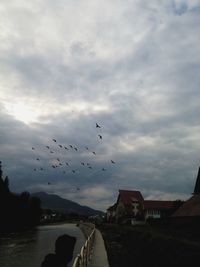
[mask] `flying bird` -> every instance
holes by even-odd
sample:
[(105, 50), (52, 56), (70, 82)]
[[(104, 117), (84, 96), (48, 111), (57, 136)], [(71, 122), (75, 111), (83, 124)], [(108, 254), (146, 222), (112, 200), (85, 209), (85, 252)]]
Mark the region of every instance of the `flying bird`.
[(102, 171), (106, 171), (106, 169), (104, 168), (102, 168)]
[(49, 183), (48, 181), (48, 185), (51, 185), (50, 181)]
[(50, 151), (50, 153), (55, 153), (52, 151)]
[(98, 135), (101, 140), (102, 140), (102, 135), (98, 134), (100, 135)]
[(32, 146), (32, 150), (35, 150), (34, 146), (33, 148)]
[(56, 139), (51, 139), (55, 142), (57, 142)]
[(73, 173), (75, 173), (75, 170), (72, 170)]
[(92, 167), (90, 166), (87, 168), (92, 169)]
[(62, 145), (57, 145), (61, 148), (62, 148)]
[(66, 162), (66, 165), (69, 166), (68, 162)]
[(35, 160), (39, 161), (41, 159), (38, 158)]
[(45, 169), (41, 168), (40, 168), (41, 171)]
[(92, 153), (95, 155), (96, 155), (96, 152), (93, 151)]
[(69, 149), (65, 146), (63, 147), (67, 150)]
[(88, 150), (90, 149), (86, 146), (85, 148)]
[(45, 147), (48, 149), (51, 147), (47, 146)]
[(72, 148), (74, 147), (72, 145), (68, 145)]
[(96, 128), (101, 128), (101, 126), (96, 123)]
[(115, 161), (111, 160), (111, 163), (115, 164)]
[(78, 187), (75, 189), (78, 191), (81, 189)]
[(83, 162), (80, 163), (84, 166), (86, 164)]
[(60, 161), (59, 157), (58, 159), (57, 157), (57, 161)]
[(77, 151), (78, 150), (75, 146), (74, 149), (75, 150)]

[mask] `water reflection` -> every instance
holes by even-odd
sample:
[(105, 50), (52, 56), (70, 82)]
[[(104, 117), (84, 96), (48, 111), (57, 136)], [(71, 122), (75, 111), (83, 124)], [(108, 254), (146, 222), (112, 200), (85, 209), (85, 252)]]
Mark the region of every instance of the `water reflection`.
[[(47, 254), (55, 252), (55, 241), (59, 236), (64, 234), (68, 234), (77, 238), (77, 240), (74, 251), (74, 257), (78, 254), (81, 248), (85, 241), (85, 239), (82, 233), (78, 227), (74, 224), (61, 224), (63, 225), (40, 226), (34, 231), (29, 231), (24, 233), (12, 234), (0, 238), (0, 267), (40, 267), (42, 261)], [(71, 266), (70, 264), (67, 266)]]

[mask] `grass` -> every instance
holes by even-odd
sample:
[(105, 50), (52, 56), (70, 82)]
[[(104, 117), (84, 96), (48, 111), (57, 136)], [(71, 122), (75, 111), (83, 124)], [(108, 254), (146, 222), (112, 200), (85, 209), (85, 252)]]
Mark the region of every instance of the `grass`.
[(110, 267), (144, 267), (148, 266), (157, 267), (177, 267), (192, 266), (194, 262), (198, 262), (200, 253), (200, 240), (193, 229), (184, 228), (180, 229), (174, 227), (158, 226), (160, 225), (152, 226), (148, 225), (144, 226), (133, 226), (102, 224), (99, 227), (104, 239), (108, 256)]

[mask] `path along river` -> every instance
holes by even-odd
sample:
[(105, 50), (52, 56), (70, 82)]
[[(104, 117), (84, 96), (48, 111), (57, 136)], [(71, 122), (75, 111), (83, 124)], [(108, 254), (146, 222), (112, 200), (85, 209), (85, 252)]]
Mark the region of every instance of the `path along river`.
[[(60, 224), (58, 225), (39, 226), (36, 230), (34, 230), (22, 233), (14, 233), (6, 235), (2, 237), (0, 235), (0, 267), (40, 267), (43, 260), (45, 256), (49, 253), (54, 253), (55, 245), (55, 241), (60, 235), (67, 234), (71, 235), (76, 237), (77, 239), (74, 251), (74, 257), (78, 254), (85, 241), (85, 237), (79, 228), (74, 224)], [(70, 267), (73, 263), (73, 259), (68, 266)]]

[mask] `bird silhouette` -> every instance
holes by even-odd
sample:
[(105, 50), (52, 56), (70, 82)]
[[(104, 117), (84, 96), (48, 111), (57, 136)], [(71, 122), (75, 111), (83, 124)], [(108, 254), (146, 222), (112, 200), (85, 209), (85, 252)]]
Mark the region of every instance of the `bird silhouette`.
[(75, 173), (75, 170), (72, 170), (73, 173)]
[(98, 134), (100, 135), (98, 135), (101, 140), (102, 140), (102, 135)]
[(104, 168), (102, 168), (102, 171), (106, 171), (106, 169)]
[(68, 145), (72, 148), (74, 147), (72, 145)]
[(61, 148), (62, 148), (62, 145), (57, 145)]
[(40, 168), (41, 171), (45, 169), (41, 168)]
[(84, 166), (86, 164), (84, 162), (80, 162), (82, 163), (80, 164)]
[(87, 167), (88, 166), (91, 164), (87, 163)]
[(89, 148), (88, 147), (84, 147), (87, 149), (85, 150), (89, 150)]
[(69, 166), (68, 162), (66, 162), (66, 165)]
[(115, 161), (111, 160), (111, 163), (115, 164)]
[(55, 153), (52, 151), (50, 151), (50, 153)]
[(95, 155), (96, 155), (96, 152), (93, 151), (92, 153)]
[(60, 161), (59, 157), (58, 159), (57, 157), (57, 161)]
[(96, 128), (101, 128), (101, 126), (96, 123)]
[(34, 146), (33, 148), (32, 146), (32, 150), (35, 150)]
[(65, 146), (63, 147), (67, 150), (69, 149)]
[(48, 181), (48, 185), (51, 185), (50, 181), (49, 183)]
[(90, 166), (87, 168), (92, 169), (92, 167)]
[(56, 139), (51, 139), (55, 142), (57, 142)]
[(75, 147), (74, 146), (74, 150), (78, 151), (79, 150)]
[(47, 146), (45, 147), (48, 149), (51, 147)]
[(52, 168), (56, 168), (56, 166), (52, 165)]
[(40, 159), (38, 158), (35, 160), (40, 161)]
[(36, 168), (34, 168), (34, 171), (36, 171)]
[(78, 187), (75, 189), (78, 191), (81, 189)]

